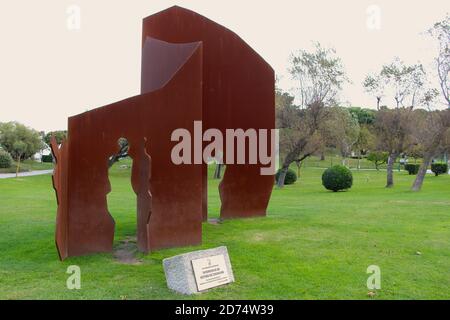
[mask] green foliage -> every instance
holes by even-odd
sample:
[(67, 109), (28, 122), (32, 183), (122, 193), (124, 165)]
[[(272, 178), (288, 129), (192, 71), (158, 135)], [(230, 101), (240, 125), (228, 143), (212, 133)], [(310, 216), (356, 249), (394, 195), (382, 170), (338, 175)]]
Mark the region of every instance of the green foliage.
[(365, 155), (375, 144), (376, 137), (375, 136), (368, 127), (368, 125), (361, 124), (360, 127), (358, 139), (354, 145), (354, 148), (360, 152), (360, 154)]
[(290, 94), (279, 89), (276, 89), (275, 94), (275, 105), (276, 111), (281, 110), (279, 109), (290, 108), (295, 107), (294, 102), (294, 96), (290, 95)]
[(445, 174), (448, 173), (448, 164), (446, 163), (435, 163), (431, 164), (431, 169), (433, 173), (437, 176), (441, 174)]
[(42, 155), (41, 160), (41, 162), (52, 163), (53, 161), (53, 157), (50, 153), (49, 155)]
[(376, 111), (372, 109), (363, 108), (359, 107), (349, 107), (348, 109), (351, 114), (357, 118), (360, 125), (369, 125), (374, 123), (376, 114)]
[(322, 132), (321, 137), (328, 146), (336, 147), (340, 152), (342, 156), (350, 156), (353, 147), (358, 140), (360, 132), (360, 127), (357, 118), (349, 112), (348, 108), (342, 107), (329, 107), (326, 112), (327, 116), (322, 123)]
[(347, 167), (340, 165), (336, 165), (332, 167), (325, 170), (322, 176), (322, 183), (325, 188), (332, 191), (336, 192), (340, 190), (345, 190), (351, 188), (353, 181), (353, 177), (351, 171)]
[(51, 131), (47, 133), (44, 137), (44, 142), (48, 145), (50, 145), (50, 141), (52, 136), (54, 135), (58, 144), (61, 144), (64, 139), (66, 139), (67, 135), (67, 131), (65, 130), (59, 130), (57, 131)]
[(379, 165), (382, 164), (387, 163), (389, 155), (389, 153), (388, 152), (376, 151), (374, 152), (370, 152), (367, 157), (367, 161), (368, 160), (374, 163), (377, 170), (379, 169)]
[(24, 125), (17, 122), (10, 122), (6, 123), (0, 123), (0, 145), (16, 160), (20, 155), (21, 159), (25, 159), (30, 158), (34, 154), (43, 148), (43, 144), (40, 135), (36, 130), (29, 128)]
[(27, 145), (25, 142), (21, 141), (15, 141), (13, 144), (12, 149), (12, 153), (16, 155), (16, 157), (18, 157), (22, 158), (22, 157), (26, 151), (28, 146)]
[(12, 165), (13, 160), (8, 152), (5, 151), (0, 149), (0, 168), (10, 168)]
[(404, 168), (405, 168), (406, 171), (408, 171), (409, 175), (416, 175), (418, 173), (420, 166), (420, 164), (405, 164)]
[[(284, 184), (287, 185), (289, 185), (295, 183), (297, 179), (297, 175), (294, 170), (289, 169), (288, 170), (286, 173)], [(278, 181), (278, 179), (282, 169), (281, 169), (279, 170), (278, 170), (275, 176), (276, 181)]]

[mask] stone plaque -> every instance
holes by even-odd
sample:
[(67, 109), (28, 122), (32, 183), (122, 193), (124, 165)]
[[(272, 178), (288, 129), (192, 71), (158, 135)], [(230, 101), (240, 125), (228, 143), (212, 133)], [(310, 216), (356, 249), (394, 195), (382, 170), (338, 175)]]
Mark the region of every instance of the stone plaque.
[(202, 292), (210, 288), (234, 282), (234, 277), (230, 259), (226, 246), (222, 246), (216, 248), (191, 252), (164, 259), (163, 264), (165, 274), (168, 287), (176, 292), (184, 294), (193, 294)]
[(193, 260), (192, 259), (192, 264), (195, 277), (197, 285), (198, 291), (202, 291), (231, 282), (225, 262), (225, 258), (223, 254), (221, 254)]

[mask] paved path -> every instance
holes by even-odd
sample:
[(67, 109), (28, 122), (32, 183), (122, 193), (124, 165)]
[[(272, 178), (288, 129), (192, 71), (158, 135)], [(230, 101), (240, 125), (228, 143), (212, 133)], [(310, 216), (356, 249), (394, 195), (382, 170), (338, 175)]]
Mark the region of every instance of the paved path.
[[(21, 177), (35, 176), (38, 175), (49, 174), (53, 172), (53, 169), (49, 170), (41, 170), (26, 172), (21, 172), (18, 174), (20, 178)], [(13, 178), (17, 175), (14, 173), (6, 173), (4, 174), (0, 174), (0, 179)]]

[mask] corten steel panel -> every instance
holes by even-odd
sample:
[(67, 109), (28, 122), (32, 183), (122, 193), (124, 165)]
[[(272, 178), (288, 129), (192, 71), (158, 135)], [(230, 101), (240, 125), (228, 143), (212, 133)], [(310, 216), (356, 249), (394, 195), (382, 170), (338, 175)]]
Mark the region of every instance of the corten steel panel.
[(58, 211), (57, 230), (61, 230), (57, 238), (58, 249), (61, 258), (99, 252), (111, 252), (113, 243), (114, 231), (114, 222), (107, 208), (107, 194), (112, 190), (108, 178), (108, 158), (117, 152), (117, 142), (120, 137), (124, 137), (128, 140), (133, 163), (131, 184), (137, 196), (138, 247), (143, 251), (176, 246), (201, 244), (202, 172), (202, 165), (174, 165), (171, 160), (171, 150), (176, 142), (171, 142), (171, 133), (178, 128), (187, 128), (193, 135), (193, 122), (202, 118), (202, 43), (191, 44), (188, 51), (185, 46), (158, 41), (152, 48), (156, 57), (173, 50), (178, 51), (183, 61), (178, 61), (178, 69), (171, 68), (170, 63), (166, 63), (166, 68), (158, 69), (154, 76), (168, 81), (155, 86), (161, 88), (150, 92), (80, 114), (69, 119), (68, 141), (63, 144), (63, 150), (67, 161), (61, 161), (61, 150), (56, 151), (57, 161), (54, 180), (59, 204)]
[[(275, 81), (273, 69), (258, 54), (233, 32), (222, 26), (190, 10), (175, 6), (163, 11), (145, 18), (143, 22), (143, 46), (145, 46), (147, 36), (173, 43), (186, 43), (198, 41), (203, 41), (203, 130), (210, 128), (218, 128), (224, 133), (226, 128), (259, 129), (273, 129), (275, 125), (274, 91)], [(265, 216), (274, 181), (273, 175), (267, 176), (260, 175), (260, 164), (254, 165), (234, 165), (228, 164), (219, 188), (222, 203), (221, 210), (221, 218), (257, 216)], [(203, 170), (203, 220), (207, 218), (207, 172), (205, 164)], [(145, 67), (143, 67), (141, 89), (143, 94), (149, 86)]]
[(131, 179), (132, 187), (137, 196), (137, 241), (138, 249), (143, 252), (147, 252), (150, 251), (149, 243), (150, 225), (150, 219), (152, 208), (152, 195), (150, 191), (151, 181), (151, 158), (146, 150), (147, 139), (143, 138), (140, 144), (135, 145), (129, 149), (128, 153), (133, 160), (132, 172)]
[(61, 260), (65, 259), (68, 255), (67, 249), (68, 223), (68, 211), (67, 205), (68, 205), (67, 182), (67, 170), (68, 156), (67, 152), (68, 148), (67, 142), (62, 143), (59, 148), (55, 138), (56, 137), (52, 137), (51, 142), (51, 148), (56, 164), (52, 177), (53, 187), (56, 193), (58, 207), (57, 212), (56, 225), (55, 240), (59, 256)]

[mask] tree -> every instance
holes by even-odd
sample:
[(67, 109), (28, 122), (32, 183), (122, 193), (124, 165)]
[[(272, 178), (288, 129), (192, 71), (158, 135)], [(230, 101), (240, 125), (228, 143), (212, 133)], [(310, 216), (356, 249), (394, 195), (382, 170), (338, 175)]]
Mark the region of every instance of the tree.
[(280, 146), (284, 154), (284, 158), (277, 185), (282, 188), (289, 165), (294, 162), (299, 163), (320, 149), (324, 146), (323, 135), (323, 123), (329, 112), (328, 107), (334, 104), (338, 93), (343, 83), (347, 81), (341, 60), (335, 56), (334, 49), (325, 49), (316, 43), (314, 52), (300, 51), (295, 55), (291, 55), (291, 65), (290, 72), (293, 78), (297, 80), (299, 85), (297, 95), (300, 101), (300, 106), (294, 106), (292, 100), (277, 107), (277, 126), (280, 130)]
[(393, 175), (393, 169), (395, 161), (401, 153), (408, 149), (412, 143), (411, 138), (411, 132), (415, 129), (412, 117), (412, 108), (397, 107), (399, 108), (393, 109), (382, 108), (379, 112), (378, 110), (375, 123), (375, 129), (377, 137), (377, 150), (388, 152), (386, 188), (394, 186)]
[[(9, 152), (14, 159), (17, 159), (19, 152), (21, 160), (29, 158), (44, 147), (42, 141), (40, 134), (36, 130), (29, 128), (24, 125), (17, 122), (8, 122), (6, 123), (0, 123), (0, 145), (8, 152)], [(19, 150), (14, 147), (15, 142), (22, 142), (25, 146), (24, 151), (21, 147)]]
[(294, 107), (294, 101), (295, 97), (286, 92), (284, 92), (276, 86), (275, 93), (275, 108), (276, 112), (279, 112), (286, 108)]
[(372, 125), (375, 121), (376, 111), (372, 109), (363, 108), (359, 107), (349, 107), (348, 109), (351, 114), (357, 118), (359, 124), (362, 125)]
[(14, 142), (12, 147), (13, 153), (14, 154), (16, 155), (17, 166), (16, 167), (16, 177), (17, 179), (18, 175), (20, 168), (20, 161), (22, 156), (23, 156), (27, 149), (27, 144), (22, 141), (17, 140), (17, 141)]
[(386, 85), (390, 85), (393, 92), (397, 108), (404, 105), (405, 100), (410, 96), (410, 104), (407, 106), (412, 106), (414, 107), (417, 101), (417, 97), (422, 89), (425, 82), (425, 77), (426, 75), (423, 67), (421, 64), (409, 65), (411, 66), (406, 65), (397, 56), (392, 63), (383, 66), (379, 76), (385, 81)]
[(375, 96), (377, 109), (378, 111), (380, 108), (381, 99), (383, 98), (385, 89), (385, 83), (383, 78), (379, 75), (367, 75), (363, 83), (364, 90), (369, 94)]
[(50, 140), (52, 136), (55, 136), (56, 141), (59, 145), (60, 144), (67, 138), (67, 131), (65, 130), (59, 130), (55, 131), (51, 131), (45, 134), (43, 139), (45, 143), (49, 146), (50, 144)]
[(360, 162), (363, 155), (367, 154), (368, 150), (369, 150), (374, 147), (375, 136), (374, 135), (370, 130), (368, 125), (361, 125), (360, 123), (360, 127), (359, 134), (357, 140), (354, 145), (354, 150), (356, 150), (358, 157), (358, 163), (357, 168), (359, 171), (360, 167)]
[(293, 79), (297, 80), (299, 85), (298, 90), (298, 95), (300, 102), (300, 107), (305, 108), (314, 104), (321, 103), (325, 106), (335, 105), (338, 92), (342, 88), (342, 84), (348, 81), (341, 59), (335, 55), (335, 50), (331, 48), (323, 48), (319, 43), (315, 43), (313, 52), (308, 52), (302, 49), (298, 53), (291, 56), (291, 63), (290, 72)]
[[(378, 111), (375, 123), (378, 139), (378, 150), (388, 152), (389, 154), (387, 165), (387, 180), (386, 187), (392, 187), (394, 183), (393, 178), (393, 168), (395, 161), (399, 155), (410, 147), (411, 140), (410, 137), (411, 133), (414, 128), (411, 120), (411, 114), (414, 107), (417, 103), (422, 102), (425, 96), (429, 92), (426, 88), (427, 81), (425, 70), (421, 64), (407, 65), (397, 57), (392, 62), (383, 66), (378, 76), (380, 81), (386, 84), (386, 88), (390, 88), (393, 93), (396, 106), (396, 110), (390, 110), (386, 108), (382, 108)], [(409, 99), (409, 103), (405, 102)]]
[(423, 160), (415, 180), (411, 188), (414, 191), (419, 191), (422, 186), (426, 172), (433, 158), (442, 153), (450, 150), (450, 109), (441, 111), (416, 112), (416, 129), (413, 134), (416, 142), (422, 146), (423, 154)]
[(428, 34), (432, 36), (437, 41), (438, 45), (438, 54), (435, 60), (436, 64), (437, 73), (442, 94), (447, 103), (447, 105), (450, 109), (450, 77), (449, 79), (450, 69), (450, 16), (446, 14), (446, 17), (441, 21), (434, 24), (433, 27), (428, 30)]
[(376, 168), (376, 170), (379, 170), (379, 166), (382, 164), (383, 164), (387, 163), (389, 155), (387, 152), (377, 151), (373, 151), (375, 152), (370, 152), (367, 157), (367, 160), (373, 162)]
[(350, 112), (348, 108), (338, 107), (331, 107), (329, 110), (327, 119), (325, 119), (321, 128), (322, 130), (322, 135), (325, 145), (335, 148), (340, 151), (343, 160), (343, 164), (345, 164), (345, 160), (351, 153), (355, 144), (357, 143), (360, 132), (360, 128), (357, 117)]
[(322, 104), (318, 103), (307, 107), (306, 109), (292, 108), (287, 108), (278, 114), (278, 126), (280, 134), (280, 148), (284, 154), (284, 158), (277, 183), (279, 187), (284, 186), (284, 181), (286, 173), (291, 163), (296, 162), (300, 165), (303, 160), (320, 150), (323, 146), (323, 141), (321, 127), (321, 123), (327, 118), (328, 110)]

